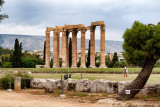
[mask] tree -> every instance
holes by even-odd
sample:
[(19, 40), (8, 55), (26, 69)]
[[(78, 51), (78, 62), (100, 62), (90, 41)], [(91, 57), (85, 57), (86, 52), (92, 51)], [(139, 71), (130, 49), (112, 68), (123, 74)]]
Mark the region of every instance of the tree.
[[(0, 14), (0, 23), (3, 19), (8, 18), (8, 15), (4, 14)], [(4, 0), (0, 0), (0, 11), (2, 11), (2, 5), (5, 3)]]
[[(37, 64), (38, 65), (42, 65), (43, 64), (43, 60), (42, 60), (36, 56), (38, 55), (36, 54), (23, 53), (22, 58), (21, 56), (22, 62), (22, 67), (27, 68), (35, 68)], [(53, 62), (53, 61), (52, 60), (52, 62)]]
[(22, 47), (22, 43), (20, 46), (18, 39), (16, 37), (15, 41), (14, 50), (12, 58), (12, 64), (14, 68), (20, 68), (22, 65), (22, 60), (21, 59), (22, 55), (21, 51)]
[(22, 48), (23, 50), (22, 46), (22, 42), (21, 42), (19, 47), (20, 55), (21, 57), (22, 55)]
[(71, 67), (72, 63), (72, 39), (70, 37), (69, 44), (69, 67)]
[(114, 55), (112, 61), (112, 68), (117, 61), (118, 61), (118, 57), (116, 52), (114, 52)]
[[(160, 58), (160, 25), (145, 25), (137, 21), (136, 20), (130, 29), (126, 29), (125, 33), (123, 35), (124, 41), (123, 46), (124, 52), (124, 56), (127, 62), (132, 64), (141, 65), (142, 65), (142, 67), (141, 71), (135, 80), (134, 80), (129, 84), (126, 85), (121, 92), (118, 93), (117, 99), (121, 100), (128, 99), (132, 98), (133, 97), (143, 88), (147, 81), (157, 60)], [(131, 90), (130, 93), (131, 94), (125, 94), (125, 90)]]
[(87, 69), (90, 65), (90, 41), (89, 39), (89, 44), (88, 55), (86, 65)]
[(45, 49), (46, 45), (46, 41), (44, 41), (44, 46), (43, 59), (44, 63), (45, 63), (45, 59), (46, 47)]

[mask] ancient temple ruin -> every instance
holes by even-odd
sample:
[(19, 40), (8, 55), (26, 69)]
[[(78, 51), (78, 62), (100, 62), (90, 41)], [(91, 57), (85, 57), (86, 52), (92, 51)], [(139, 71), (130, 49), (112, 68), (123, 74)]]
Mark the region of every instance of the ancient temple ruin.
[(46, 30), (46, 45), (45, 66), (46, 68), (50, 68), (50, 32), (52, 31), (54, 32), (53, 41), (53, 68), (59, 68), (60, 50), (59, 40), (60, 32), (62, 32), (62, 43), (61, 47), (62, 65), (63, 68), (68, 68), (69, 66), (69, 34), (71, 31), (72, 35), (72, 68), (77, 68), (77, 35), (78, 31), (81, 31), (81, 68), (86, 68), (85, 61), (85, 34), (86, 30), (90, 30), (90, 68), (95, 68), (95, 32), (96, 26), (100, 26), (100, 43), (101, 41), (100, 48), (100, 68), (104, 68), (106, 67), (105, 62), (105, 26), (104, 21), (100, 21), (96, 22), (92, 22), (90, 26), (85, 27), (83, 24), (73, 25), (56, 26), (55, 28), (47, 27)]

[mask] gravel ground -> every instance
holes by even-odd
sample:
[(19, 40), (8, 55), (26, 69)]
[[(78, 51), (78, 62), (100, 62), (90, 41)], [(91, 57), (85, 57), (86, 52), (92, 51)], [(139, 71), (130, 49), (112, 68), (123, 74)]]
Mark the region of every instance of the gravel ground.
[(82, 103), (78, 102), (78, 100), (74, 99), (68, 99), (70, 98), (64, 99), (62, 99), (58, 97), (52, 97), (51, 95), (47, 94), (48, 95), (40, 94), (36, 95), (25, 90), (25, 91), (23, 90), (18, 92), (12, 91), (14, 92), (10, 93), (5, 90), (0, 90), (0, 107), (160, 107), (160, 100), (150, 99), (145, 100), (143, 99), (134, 99), (127, 101), (118, 101), (113, 98), (101, 99), (99, 100), (95, 103), (90, 103), (86, 102)]

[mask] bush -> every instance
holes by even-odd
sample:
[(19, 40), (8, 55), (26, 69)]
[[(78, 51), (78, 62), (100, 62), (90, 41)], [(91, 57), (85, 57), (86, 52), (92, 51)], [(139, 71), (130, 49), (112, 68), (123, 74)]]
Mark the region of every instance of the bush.
[(100, 66), (100, 62), (96, 62), (95, 64), (97, 68)]
[[(0, 79), (0, 89), (9, 89), (9, 88), (10, 80), (10, 75), (11, 74), (7, 73), (1, 78)], [(11, 87), (10, 88), (12, 88), (13, 90), (14, 86), (14, 78), (15, 77), (11, 76)]]
[(19, 77), (21, 77), (21, 85), (22, 89), (26, 88), (30, 88), (30, 82), (33, 77), (32, 77), (29, 75), (25, 73), (19, 72), (17, 73), (15, 73), (14, 76)]
[(13, 67), (11, 62), (4, 62), (3, 64), (3, 68), (12, 68)]
[(127, 66), (126, 62), (122, 61), (122, 62), (117, 61), (114, 65), (114, 68), (122, 67)]
[[(18, 73), (12, 74), (11, 77), (11, 87), (13, 90), (14, 86), (14, 76), (21, 77), (21, 87), (22, 89), (26, 88), (30, 88), (30, 82), (32, 78), (32, 77), (25, 73), (19, 72)], [(9, 89), (10, 79), (10, 75), (11, 74), (7, 73), (1, 78), (0, 79), (0, 88), (3, 89)]]

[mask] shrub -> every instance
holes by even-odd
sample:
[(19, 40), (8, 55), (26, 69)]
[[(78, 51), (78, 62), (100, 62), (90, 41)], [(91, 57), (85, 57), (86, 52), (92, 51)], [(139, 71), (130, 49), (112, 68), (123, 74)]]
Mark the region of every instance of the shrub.
[(3, 64), (3, 68), (12, 68), (13, 67), (11, 62), (4, 62)]
[(11, 76), (11, 81), (10, 80), (10, 75), (11, 74), (7, 73), (1, 78), (0, 79), (0, 89), (9, 89), (9, 86), (10, 82), (11, 82), (11, 87), (10, 88), (12, 88), (13, 90), (14, 84), (14, 78), (15, 77)]
[(18, 72), (19, 73), (15, 73), (14, 76), (19, 77), (21, 77), (21, 85), (22, 89), (26, 88), (30, 88), (30, 82), (32, 78), (31, 76), (26, 73)]
[[(21, 87), (22, 89), (26, 88), (30, 88), (30, 82), (32, 78), (32, 77), (25, 73), (19, 72), (17, 73), (15, 73), (11, 75), (11, 87), (13, 90), (14, 86), (14, 76), (21, 77)], [(11, 74), (7, 73), (1, 78), (0, 79), (0, 88), (3, 89), (8, 89), (9, 88), (10, 80), (10, 75)]]

